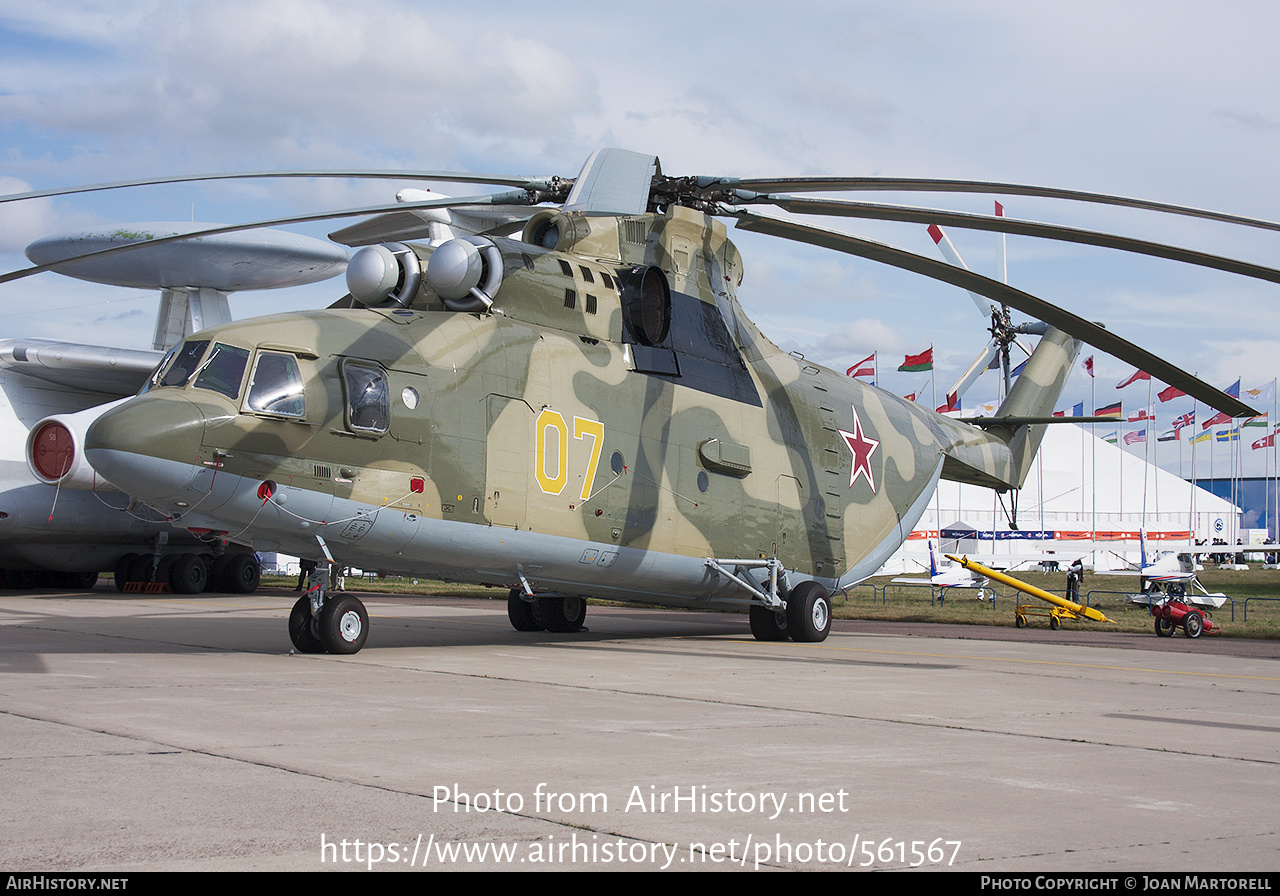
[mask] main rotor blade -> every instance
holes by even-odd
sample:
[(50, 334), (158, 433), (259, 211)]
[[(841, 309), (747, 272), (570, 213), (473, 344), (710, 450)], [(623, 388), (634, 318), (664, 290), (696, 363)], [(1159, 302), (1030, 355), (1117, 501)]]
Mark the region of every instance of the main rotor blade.
[(1109, 248), (1197, 265), (1280, 284), (1280, 270), (1239, 260), (1183, 248), (1112, 234), (1001, 216), (991, 216), (917, 207), (853, 201), (811, 199), (781, 195), (769, 195), (756, 200), (775, 205), (793, 213), (943, 225), (978, 230), (1008, 233)]
[(804, 178), (754, 179), (724, 179), (716, 182), (728, 186), (765, 193), (782, 192), (835, 192), (850, 191), (972, 193), (1029, 196), (1110, 205), (1192, 217), (1276, 231), (1280, 231), (1280, 223), (1197, 208), (1101, 193), (1008, 183), (942, 179), (869, 177)]
[(0, 203), (62, 195), (67, 195), (142, 186), (219, 180), (285, 178), (379, 179), (388, 180), (418, 180), (442, 182), (484, 184), (542, 190), (553, 190), (560, 184), (567, 186), (570, 182), (554, 177), (515, 177), (504, 175), (474, 174), (457, 172), (371, 170), (310, 170), (203, 174), (149, 178), (56, 188), (11, 194), (0, 194)]
[(749, 231), (764, 233), (858, 256), (896, 267), (975, 292), (999, 303), (1007, 305), (1135, 366), (1156, 378), (1233, 417), (1252, 416), (1258, 413), (1239, 400), (1163, 360), (1157, 356), (1087, 320), (1035, 296), (973, 272), (893, 247), (841, 233), (738, 210), (736, 227)]
[(216, 235), (283, 225), (352, 217), (418, 208), (444, 208), (460, 206), (528, 204), (529, 195), (522, 190), (514, 192), (408, 203), (397, 202), (383, 205), (299, 215), (241, 224), (225, 226), (148, 239), (61, 259), (56, 261), (10, 272), (0, 275), (0, 283), (6, 283), (83, 261), (131, 251), (147, 246), (153, 246)]

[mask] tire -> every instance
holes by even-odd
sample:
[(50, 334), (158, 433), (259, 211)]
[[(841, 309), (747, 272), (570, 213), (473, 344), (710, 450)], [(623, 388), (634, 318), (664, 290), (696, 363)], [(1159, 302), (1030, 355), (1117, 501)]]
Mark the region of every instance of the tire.
[(753, 605), (749, 609), (749, 615), (751, 631), (756, 640), (764, 642), (775, 642), (786, 641), (790, 639), (786, 614), (778, 613), (763, 606)]
[(81, 573), (74, 573), (74, 587), (88, 591), (93, 589), (97, 584), (99, 577), (99, 572), (85, 572)]
[(256, 591), (260, 581), (261, 567), (253, 554), (243, 553), (227, 557), (223, 570), (223, 587), (227, 593), (246, 594)]
[(123, 592), (126, 585), (130, 582), (130, 578), (133, 564), (138, 558), (139, 555), (132, 553), (127, 553), (119, 558), (114, 569), (114, 576), (116, 591)]
[(128, 576), (129, 583), (145, 583), (150, 582), (153, 570), (153, 557), (150, 555), (132, 555), (136, 558), (131, 565)]
[(538, 623), (549, 632), (566, 633), (576, 632), (582, 630), (586, 611), (585, 599), (578, 597), (539, 598), (533, 605), (533, 614)]
[(321, 610), (319, 621), (319, 641), (329, 653), (344, 655), (356, 654), (364, 646), (368, 636), (369, 622), (367, 611), (361, 601), (353, 596), (344, 595), (327, 600)]
[(1026, 623), (1026, 617), (1021, 614), (1015, 614), (1015, 628), (1021, 628), (1025, 627)]
[(208, 581), (208, 569), (202, 557), (192, 553), (187, 553), (180, 556), (174, 564), (170, 574), (170, 583), (175, 593), (188, 594), (198, 594), (204, 591)]
[(787, 598), (787, 628), (793, 641), (813, 643), (825, 640), (830, 630), (831, 622), (831, 608), (829, 596), (825, 588), (817, 582), (809, 581), (801, 583), (791, 590)]
[(1174, 633), (1176, 627), (1172, 621), (1162, 617), (1156, 617), (1154, 625), (1156, 634), (1160, 637), (1171, 637)]
[(541, 631), (545, 629), (539, 622), (534, 611), (533, 602), (523, 599), (520, 589), (512, 589), (509, 594), (507, 608), (510, 623), (516, 631), (527, 632)]
[(299, 653), (324, 653), (324, 647), (313, 629), (310, 598), (304, 595), (296, 602), (291, 611), (288, 622), (288, 628), (291, 641)]
[(1060, 621), (1058, 617), (1051, 615), (1049, 619), (1049, 626), (1051, 630), (1058, 630), (1060, 627)]
[(1202, 616), (1197, 612), (1191, 611), (1186, 614), (1183, 620), (1183, 628), (1185, 636), (1192, 639), (1200, 637), (1204, 628), (1204, 621)]

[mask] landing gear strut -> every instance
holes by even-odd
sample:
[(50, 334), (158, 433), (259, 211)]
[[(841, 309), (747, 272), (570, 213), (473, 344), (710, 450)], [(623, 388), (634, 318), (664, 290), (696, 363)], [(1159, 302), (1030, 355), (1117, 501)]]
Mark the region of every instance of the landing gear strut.
[(299, 653), (328, 653), (346, 655), (357, 653), (367, 643), (369, 620), (366, 608), (358, 598), (344, 594), (332, 597), (328, 595), (329, 567), (328, 562), (321, 562), (308, 574), (307, 591), (295, 604), (290, 613), (288, 627), (291, 641)]

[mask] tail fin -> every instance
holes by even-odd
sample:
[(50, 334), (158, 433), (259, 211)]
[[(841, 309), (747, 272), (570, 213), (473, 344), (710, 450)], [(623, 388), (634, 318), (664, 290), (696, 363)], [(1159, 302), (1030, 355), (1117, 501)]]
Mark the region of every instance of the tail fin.
[(942, 476), (946, 479), (977, 484), (1003, 491), (1022, 487), (1045, 432), (1045, 424), (1037, 421), (1051, 418), (1081, 345), (1079, 341), (1056, 328), (1048, 327), (994, 417), (983, 423), (985, 430), (974, 432), (974, 426), (958, 423), (965, 431), (956, 444), (947, 450)]
[(1145, 528), (1140, 528), (1139, 532), (1140, 538), (1140, 568), (1145, 568), (1148, 564), (1146, 545), (1146, 539)]
[(937, 575), (937, 566), (932, 541), (928, 541), (930, 560), (930, 574), (931, 578)]

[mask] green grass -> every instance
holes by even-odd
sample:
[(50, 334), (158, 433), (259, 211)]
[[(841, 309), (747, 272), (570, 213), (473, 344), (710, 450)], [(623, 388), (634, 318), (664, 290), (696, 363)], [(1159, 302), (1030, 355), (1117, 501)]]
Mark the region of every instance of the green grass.
[[(1002, 585), (996, 587), (996, 601), (978, 602), (972, 590), (956, 589), (949, 591), (945, 603), (931, 602), (929, 589), (889, 584), (890, 575), (869, 580), (877, 587), (876, 598), (866, 585), (852, 589), (847, 597), (836, 596), (833, 615), (840, 619), (868, 619), (889, 621), (1014, 626), (1014, 605), (1020, 601), (1048, 611), (1051, 605)], [(1222, 592), (1235, 601), (1235, 621), (1229, 604), (1211, 614), (1215, 624), (1222, 626), (1223, 636), (1280, 640), (1280, 571), (1255, 567), (1247, 571), (1205, 569), (1198, 578), (1210, 592)], [(1092, 605), (1102, 610), (1115, 624), (1087, 621), (1064, 621), (1066, 627), (1088, 627), (1104, 630), (1145, 633), (1152, 630), (1153, 621), (1146, 608), (1128, 603), (1126, 596), (1138, 589), (1137, 577), (1095, 575), (1087, 574), (1082, 591)], [(347, 579), (348, 590), (374, 593), (506, 599), (507, 590), (474, 585), (451, 584), (432, 580), (391, 576), (381, 579)], [(1030, 584), (1060, 596), (1065, 593), (1065, 574), (1016, 573)], [(297, 578), (263, 575), (263, 584), (292, 589)], [(1248, 621), (1244, 622), (1245, 598), (1276, 598), (1256, 601), (1249, 606)], [(1048, 618), (1031, 616), (1029, 625), (1047, 626)]]

